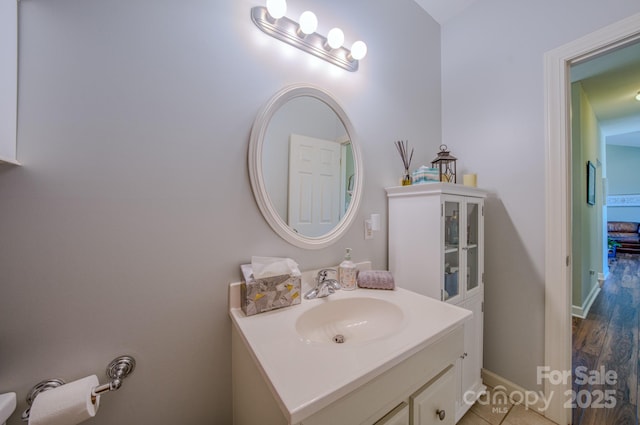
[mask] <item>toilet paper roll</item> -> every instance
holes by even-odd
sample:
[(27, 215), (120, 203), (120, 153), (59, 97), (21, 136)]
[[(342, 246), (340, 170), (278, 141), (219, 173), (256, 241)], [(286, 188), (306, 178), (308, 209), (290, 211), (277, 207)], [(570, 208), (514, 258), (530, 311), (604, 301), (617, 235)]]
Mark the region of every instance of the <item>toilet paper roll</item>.
[(100, 384), (95, 374), (40, 393), (36, 397), (30, 410), (29, 420), (28, 425), (75, 425), (80, 423), (95, 416), (99, 406), (99, 395), (95, 397), (95, 404), (92, 400), (92, 389)]

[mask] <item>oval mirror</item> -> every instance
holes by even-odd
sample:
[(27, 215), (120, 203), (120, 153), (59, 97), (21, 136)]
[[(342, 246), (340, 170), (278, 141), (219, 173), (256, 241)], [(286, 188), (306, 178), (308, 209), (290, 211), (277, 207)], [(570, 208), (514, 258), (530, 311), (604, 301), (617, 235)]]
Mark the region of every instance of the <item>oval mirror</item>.
[(274, 95), (259, 112), (251, 131), (248, 162), (252, 189), (261, 212), (274, 231), (285, 240), (299, 247), (313, 249), (323, 248), (337, 241), (350, 226), (358, 210), (362, 189), (363, 169), (361, 155), (352, 125), (344, 111), (333, 97), (322, 89), (305, 85), (288, 86)]

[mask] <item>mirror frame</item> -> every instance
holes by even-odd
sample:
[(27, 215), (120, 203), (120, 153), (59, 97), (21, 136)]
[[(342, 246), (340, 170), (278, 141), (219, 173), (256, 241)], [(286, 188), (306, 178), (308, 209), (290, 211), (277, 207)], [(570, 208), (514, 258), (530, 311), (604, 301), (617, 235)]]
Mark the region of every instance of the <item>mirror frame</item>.
[[(361, 152), (354, 129), (346, 113), (333, 96), (323, 89), (306, 84), (297, 84), (286, 87), (275, 94), (260, 110), (251, 129), (248, 157), (249, 174), (253, 192), (259, 208), (264, 218), (275, 232), (286, 241), (300, 248), (313, 249), (319, 249), (324, 248), (336, 242), (343, 236), (353, 222), (358, 212), (362, 197), (363, 167)], [(342, 122), (350, 139), (353, 156), (355, 175), (353, 193), (349, 207), (337, 226), (323, 236), (315, 237), (304, 236), (293, 230), (276, 211), (267, 192), (263, 176), (262, 156), (264, 147), (264, 138), (272, 118), (277, 111), (290, 100), (303, 96), (315, 98), (323, 102), (333, 110)]]

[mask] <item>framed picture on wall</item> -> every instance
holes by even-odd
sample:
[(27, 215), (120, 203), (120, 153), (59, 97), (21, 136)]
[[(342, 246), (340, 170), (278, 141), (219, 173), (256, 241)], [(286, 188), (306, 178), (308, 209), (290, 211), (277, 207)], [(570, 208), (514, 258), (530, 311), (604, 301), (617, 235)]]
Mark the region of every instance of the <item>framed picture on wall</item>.
[(595, 196), (596, 168), (592, 162), (588, 160), (587, 165), (587, 203), (590, 205), (595, 205)]

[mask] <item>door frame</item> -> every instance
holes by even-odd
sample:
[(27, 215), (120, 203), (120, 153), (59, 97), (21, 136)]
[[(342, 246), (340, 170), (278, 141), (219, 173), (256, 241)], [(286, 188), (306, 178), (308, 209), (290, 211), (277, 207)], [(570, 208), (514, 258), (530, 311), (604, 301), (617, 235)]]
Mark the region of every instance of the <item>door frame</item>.
[[(552, 371), (571, 371), (571, 345), (572, 335), (571, 312), (572, 299), (571, 294), (571, 168), (570, 164), (571, 152), (571, 85), (569, 69), (571, 65), (640, 39), (640, 14), (636, 14), (546, 53), (544, 58), (545, 92), (545, 186), (546, 213), (545, 222), (545, 342), (544, 365)], [(564, 393), (571, 390), (571, 380), (553, 385), (548, 378), (543, 381), (545, 396), (551, 400), (545, 416), (561, 425), (571, 424), (571, 410), (564, 407), (567, 398)]]

